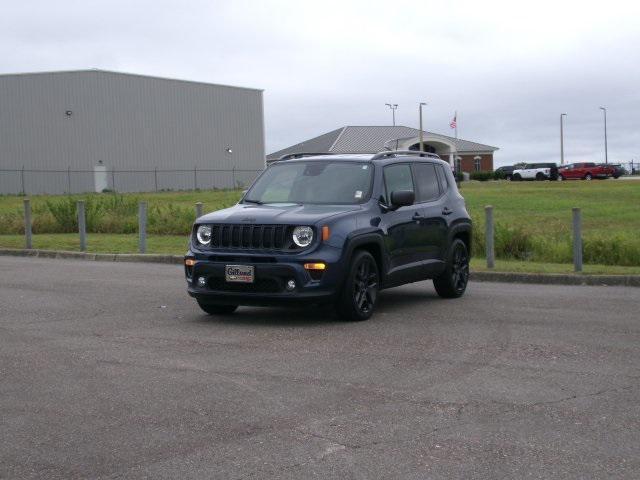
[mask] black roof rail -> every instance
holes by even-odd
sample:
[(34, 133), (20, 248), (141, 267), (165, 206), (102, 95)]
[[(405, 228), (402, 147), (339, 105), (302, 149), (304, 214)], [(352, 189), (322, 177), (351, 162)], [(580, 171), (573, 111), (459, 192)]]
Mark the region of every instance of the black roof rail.
[(276, 160), (278, 161), (282, 161), (291, 159), (296, 158), (302, 158), (308, 156), (322, 156), (335, 155), (332, 153), (310, 153), (304, 152), (306, 153), (297, 152), (299, 153), (291, 153), (283, 155)]
[(441, 159), (438, 155), (433, 153), (427, 152), (408, 150), (390, 150), (386, 151), (383, 151), (376, 154), (370, 160), (375, 160), (392, 156), (417, 156), (437, 159)]

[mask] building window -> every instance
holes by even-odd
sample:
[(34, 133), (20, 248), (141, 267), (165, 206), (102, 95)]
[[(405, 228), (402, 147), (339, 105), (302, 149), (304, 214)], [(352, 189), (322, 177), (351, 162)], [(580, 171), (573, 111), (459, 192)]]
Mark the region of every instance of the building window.
[(461, 167), (461, 162), (462, 158), (458, 156), (456, 156), (455, 160), (455, 164), (454, 168), (456, 173), (460, 173), (462, 172)]
[(481, 157), (479, 156), (475, 156), (474, 159), (474, 167), (475, 171), (480, 171), (481, 169)]

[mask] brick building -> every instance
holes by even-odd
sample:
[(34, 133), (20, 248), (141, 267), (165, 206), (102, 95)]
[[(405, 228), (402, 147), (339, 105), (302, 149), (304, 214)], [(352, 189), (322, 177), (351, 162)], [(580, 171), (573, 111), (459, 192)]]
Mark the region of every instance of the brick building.
[[(267, 156), (267, 162), (276, 160), (283, 155), (291, 153), (375, 153), (385, 150), (419, 150), (419, 130), (410, 127), (400, 126), (345, 126), (281, 150), (272, 153)], [(423, 139), (426, 151), (438, 154), (443, 160), (448, 161), (458, 172), (493, 171), (493, 154), (499, 148), (431, 132), (423, 132)]]

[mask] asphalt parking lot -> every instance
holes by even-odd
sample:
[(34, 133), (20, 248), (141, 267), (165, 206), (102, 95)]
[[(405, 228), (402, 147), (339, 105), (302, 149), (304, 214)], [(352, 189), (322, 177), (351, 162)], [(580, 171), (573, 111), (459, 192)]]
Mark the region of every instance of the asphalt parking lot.
[(439, 300), (430, 283), (420, 283), (383, 292), (377, 315), (366, 323), (341, 323), (324, 311), (242, 308), (233, 316), (215, 318), (204, 315), (186, 294), (180, 266), (0, 257), (0, 478), (256, 478), (365, 478), (640, 478), (640, 289), (617, 287), (574, 287), (472, 283), (464, 299)]

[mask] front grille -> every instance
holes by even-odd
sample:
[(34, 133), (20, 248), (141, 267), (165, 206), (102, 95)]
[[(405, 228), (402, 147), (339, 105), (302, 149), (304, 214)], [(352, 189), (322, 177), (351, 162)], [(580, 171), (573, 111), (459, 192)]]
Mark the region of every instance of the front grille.
[(213, 277), (209, 279), (209, 288), (216, 291), (236, 292), (253, 293), (278, 293), (282, 291), (282, 287), (276, 279), (272, 278), (266, 278), (256, 279), (254, 283), (244, 283), (226, 282), (224, 278)]
[(293, 250), (298, 249), (291, 239), (291, 234), (294, 227), (286, 225), (244, 225), (222, 224), (211, 224), (212, 232), (211, 242), (208, 248), (213, 249), (233, 249), (256, 250)]

